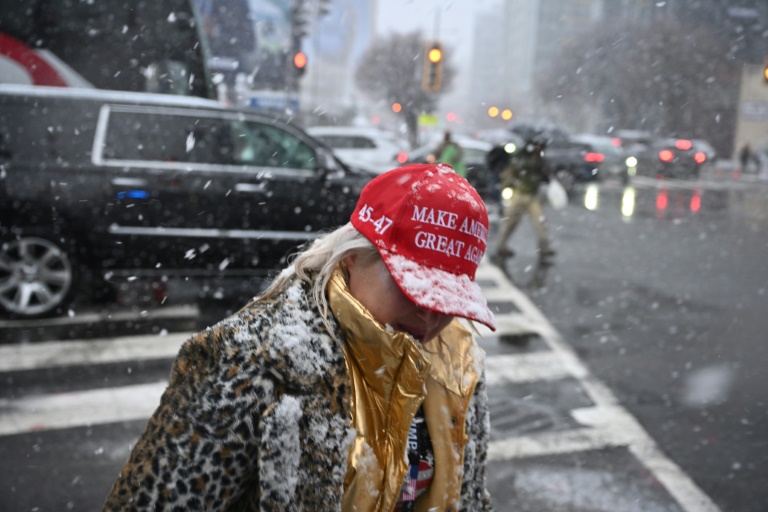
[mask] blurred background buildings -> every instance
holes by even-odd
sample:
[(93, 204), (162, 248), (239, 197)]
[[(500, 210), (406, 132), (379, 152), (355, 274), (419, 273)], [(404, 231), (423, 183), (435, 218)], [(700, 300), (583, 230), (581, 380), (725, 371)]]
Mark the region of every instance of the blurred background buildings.
[[(440, 41), (456, 75), (427, 104), (431, 129), (463, 131), (498, 128), (520, 119), (547, 119), (578, 132), (608, 133), (617, 129), (641, 129), (660, 135), (709, 139), (721, 154), (731, 154), (735, 146), (749, 141), (754, 147), (768, 145), (768, 80), (762, 76), (768, 55), (768, 2), (762, 0), (486, 0), (453, 2), (396, 0), (162, 0), (136, 10), (125, 0), (90, 2), (79, 0), (9, 0), (0, 18), (0, 35), (10, 36), (39, 52), (49, 51), (96, 87), (199, 95), (219, 98), (250, 108), (286, 112), (310, 124), (380, 124), (392, 127), (402, 121), (392, 110), (395, 99), (373, 99), (359, 85), (357, 70), (376, 65), (365, 52), (377, 39), (393, 34), (419, 32), (425, 41)], [(508, 109), (513, 118), (489, 115), (489, 108)], [(393, 70), (379, 69), (382, 78)], [(414, 74), (422, 68), (415, 62)]]

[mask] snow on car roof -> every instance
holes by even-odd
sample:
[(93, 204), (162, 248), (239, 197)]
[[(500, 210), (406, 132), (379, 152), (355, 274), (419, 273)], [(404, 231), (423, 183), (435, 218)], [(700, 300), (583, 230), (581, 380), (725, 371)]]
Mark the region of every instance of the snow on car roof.
[(111, 101), (127, 103), (154, 104), (181, 106), (191, 106), (211, 108), (226, 108), (226, 105), (215, 100), (191, 96), (184, 96), (143, 92), (137, 92), (106, 90), (87, 88), (38, 86), (11, 84), (0, 84), (0, 94), (13, 95), (21, 95), (41, 97), (55, 97), (78, 98), (105, 101)]

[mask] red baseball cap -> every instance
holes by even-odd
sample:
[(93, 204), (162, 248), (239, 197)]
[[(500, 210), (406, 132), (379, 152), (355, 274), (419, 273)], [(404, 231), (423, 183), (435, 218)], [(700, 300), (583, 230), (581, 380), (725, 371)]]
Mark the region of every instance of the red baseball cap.
[(363, 189), (351, 219), (352, 225), (376, 246), (393, 279), (408, 298), (422, 308), (447, 315), (460, 317), (479, 322), (495, 331), (495, 320), (475, 279), (477, 267), (485, 252), (489, 226), (487, 212), (484, 203), (474, 188), (447, 164), (411, 164), (384, 173), (371, 180)]

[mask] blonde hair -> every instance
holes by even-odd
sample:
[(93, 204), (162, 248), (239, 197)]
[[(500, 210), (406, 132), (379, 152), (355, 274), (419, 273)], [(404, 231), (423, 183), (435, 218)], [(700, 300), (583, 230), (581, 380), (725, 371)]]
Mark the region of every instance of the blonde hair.
[(348, 256), (356, 254), (366, 262), (371, 262), (381, 257), (375, 246), (349, 223), (314, 240), (307, 248), (291, 257), (291, 265), (284, 269), (273, 281), (261, 295), (255, 298), (253, 302), (269, 301), (285, 290), (296, 277), (311, 285), (311, 295), (321, 314), (321, 320), (331, 334), (333, 330), (330, 324), (330, 309), (325, 292), (327, 284), (335, 268)]

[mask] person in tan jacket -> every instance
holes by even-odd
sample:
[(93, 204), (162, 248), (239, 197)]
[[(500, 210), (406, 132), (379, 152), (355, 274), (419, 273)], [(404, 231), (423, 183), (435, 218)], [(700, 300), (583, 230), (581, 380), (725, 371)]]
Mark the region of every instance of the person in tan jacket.
[(484, 204), (474, 189), (447, 165), (409, 165), (377, 176), (363, 190), (349, 223), (314, 241), (272, 283), (268, 289), (239, 312), (191, 338), (182, 346), (161, 402), (108, 495), (104, 510), (183, 510), (372, 511), (492, 511), (485, 475), (490, 425), (484, 373), (484, 355), (463, 318), (495, 328), (495, 321), (473, 277), (486, 248), (488, 219)]

